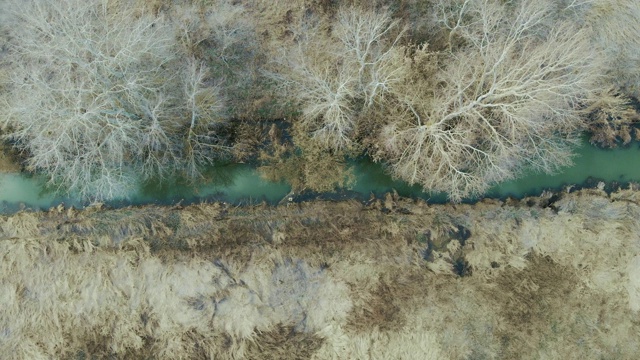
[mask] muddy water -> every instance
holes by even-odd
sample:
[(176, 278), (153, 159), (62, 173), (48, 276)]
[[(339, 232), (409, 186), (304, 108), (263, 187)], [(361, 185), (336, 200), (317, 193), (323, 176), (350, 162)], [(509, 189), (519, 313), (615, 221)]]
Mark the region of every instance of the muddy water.
[[(290, 188), (286, 183), (274, 183), (263, 180), (249, 164), (226, 164), (209, 169), (211, 174), (215, 174), (210, 182), (195, 187), (178, 181), (161, 184), (146, 184), (122, 199), (109, 203), (114, 206), (162, 203), (192, 202), (204, 199), (240, 203), (252, 203), (264, 201), (271, 203), (277, 203), (289, 194)], [(595, 185), (599, 181), (624, 184), (635, 181), (640, 182), (640, 143), (635, 143), (628, 147), (609, 150), (598, 149), (585, 142), (576, 152), (575, 165), (555, 175), (526, 173), (519, 179), (499, 184), (489, 191), (487, 197), (502, 198), (507, 196), (522, 197), (539, 194), (546, 189), (556, 190), (568, 185)], [(24, 208), (45, 209), (62, 203), (78, 207), (86, 204), (76, 199), (44, 190), (44, 183), (40, 178), (16, 174), (0, 174), (0, 212), (8, 213)], [(410, 186), (403, 182), (395, 181), (385, 173), (381, 166), (365, 160), (353, 164), (357, 180), (353, 188), (332, 194), (322, 194), (328, 198), (339, 198), (352, 197), (367, 198), (372, 194), (380, 195), (394, 189), (402, 196), (423, 198), (433, 202), (446, 202), (446, 195), (425, 193), (419, 186)]]

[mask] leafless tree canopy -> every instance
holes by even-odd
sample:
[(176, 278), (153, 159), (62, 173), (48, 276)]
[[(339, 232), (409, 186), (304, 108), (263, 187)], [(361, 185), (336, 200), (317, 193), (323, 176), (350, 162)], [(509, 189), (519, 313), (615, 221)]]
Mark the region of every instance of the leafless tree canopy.
[[(286, 15), (288, 28), (282, 37), (260, 47), (271, 59), (265, 73), (280, 86), (283, 103), (292, 104), (300, 114), (287, 113), (295, 125), (294, 142), (308, 152), (337, 157), (365, 153), (386, 164), (393, 176), (423, 186), (426, 190), (447, 192), (453, 201), (484, 192), (491, 185), (517, 176), (526, 167), (550, 173), (571, 163), (571, 150), (578, 133), (587, 127), (585, 113), (597, 113), (604, 125), (616, 114), (627, 114), (628, 101), (615, 105), (618, 90), (632, 96), (637, 92), (637, 46), (639, 9), (632, 0), (436, 0), (428, 2), (430, 17), (419, 18), (434, 36), (423, 34), (420, 40), (408, 38), (406, 24), (390, 9), (375, 7), (337, 6), (332, 14), (307, 13), (296, 20)], [(2, 69), (10, 78), (0, 98), (6, 138), (27, 154), (27, 168), (48, 174), (50, 182), (94, 198), (113, 198), (135, 183), (133, 176), (160, 177), (180, 171), (196, 179), (202, 166), (228, 149), (219, 129), (241, 99), (251, 99), (247, 85), (255, 74), (245, 65), (255, 49), (252, 23), (243, 7), (229, 0), (214, 0), (207, 9), (189, 1), (173, 3), (166, 11), (148, 11), (136, 1), (100, 0), (7, 0), (1, 3), (4, 27), (11, 40), (8, 55), (2, 57)], [(602, 135), (615, 142), (617, 133)], [(624, 26), (612, 26), (620, 18)]]
[[(511, 5), (489, 0), (463, 0), (438, 2), (439, 20), (449, 32), (447, 50), (431, 57), (439, 63), (428, 79), (407, 79), (406, 85), (398, 90), (401, 110), (380, 133), (381, 157), (388, 161), (394, 175), (413, 183), (418, 183), (430, 190), (447, 191), (453, 201), (485, 191), (491, 184), (513, 178), (523, 166), (531, 166), (539, 171), (552, 172), (571, 163), (572, 136), (581, 126), (580, 110), (593, 96), (599, 80), (596, 61), (586, 33), (567, 23), (550, 23), (553, 16), (549, 2), (524, 0)], [(427, 52), (429, 48), (420, 48), (417, 52)], [(408, 71), (410, 77), (420, 69)], [(421, 81), (430, 82), (427, 87)]]
[(326, 25), (317, 19), (300, 25), (295, 31), (297, 35), (296, 43), (278, 59), (278, 71), (270, 75), (284, 85), (288, 93), (301, 107), (303, 124), (324, 147), (338, 151), (352, 146), (357, 113), (364, 108), (371, 106), (388, 91), (391, 84), (400, 80), (400, 75), (395, 68), (393, 60), (397, 57), (399, 48), (394, 47), (404, 31), (397, 21), (392, 20), (388, 12), (365, 11), (355, 8), (344, 8), (339, 11), (338, 16), (329, 36), (324, 35)]
[(214, 158), (224, 148), (214, 129), (223, 119), (224, 100), (219, 87), (222, 79), (212, 79), (206, 65), (189, 54), (189, 46), (195, 46), (215, 30), (211, 24), (202, 25), (198, 16), (168, 18), (162, 15), (153, 15), (135, 7), (132, 2), (121, 2), (106, 0), (72, 0), (50, 1), (6, 1), (1, 10), (11, 14), (6, 26), (12, 38), (7, 64), (11, 77), (4, 105), (6, 136), (28, 154), (27, 168), (45, 173), (53, 184), (78, 193), (84, 198), (103, 199), (120, 196), (140, 178), (166, 175), (185, 168), (190, 176), (199, 176), (198, 167)]
[[(426, 190), (447, 192), (453, 201), (484, 192), (491, 184), (513, 178), (525, 166), (550, 173), (571, 163), (571, 149), (577, 132), (584, 127), (582, 110), (592, 101), (601, 81), (600, 65), (592, 46), (590, 33), (563, 13), (580, 10), (589, 4), (526, 0), (510, 2), (491, 0), (439, 0), (434, 3), (435, 27), (443, 30), (445, 44), (433, 49), (428, 44), (400, 45), (401, 26), (386, 13), (347, 8), (339, 10), (334, 23), (312, 31), (313, 37), (299, 36), (299, 40), (286, 54), (286, 65), (276, 77), (291, 89), (291, 94), (301, 105), (303, 122), (312, 134), (330, 148), (338, 149), (351, 146), (353, 142), (364, 141), (376, 159), (387, 163), (393, 175), (408, 182), (421, 184)], [(357, 127), (377, 130), (367, 134), (353, 134)]]
[(584, 16), (585, 20), (590, 26), (593, 32), (593, 46), (597, 48), (600, 54), (606, 58), (605, 72), (611, 79), (612, 84), (623, 89), (625, 93), (636, 98), (640, 97), (640, 8), (635, 0), (575, 0)]

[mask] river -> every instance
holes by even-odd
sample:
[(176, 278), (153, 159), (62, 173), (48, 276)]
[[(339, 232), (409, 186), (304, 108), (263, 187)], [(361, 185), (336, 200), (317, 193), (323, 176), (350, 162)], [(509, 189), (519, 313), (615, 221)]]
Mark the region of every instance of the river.
[[(558, 190), (568, 185), (594, 185), (599, 181), (624, 184), (635, 181), (640, 182), (640, 143), (633, 143), (629, 146), (606, 150), (596, 148), (585, 141), (576, 151), (577, 155), (572, 166), (555, 175), (551, 175), (529, 172), (522, 175), (519, 179), (498, 184), (487, 193), (485, 197), (502, 198), (510, 196), (517, 198), (538, 195), (545, 190)], [(225, 201), (235, 203), (254, 203), (264, 201), (271, 203), (277, 203), (290, 193), (290, 187), (285, 183), (275, 183), (262, 180), (252, 166), (247, 164), (222, 164), (212, 169), (217, 175), (211, 183), (195, 187), (184, 184), (149, 184), (131, 193), (128, 198), (111, 202), (111, 206), (154, 204), (187, 203), (204, 200), (211, 201)], [(9, 213), (26, 208), (38, 210), (60, 205), (80, 207), (87, 205), (77, 199), (44, 190), (43, 181), (36, 176), (11, 173), (0, 175), (0, 213)], [(432, 194), (423, 192), (419, 186), (409, 186), (403, 182), (394, 180), (385, 173), (382, 166), (365, 160), (353, 163), (356, 181), (351, 189), (329, 194), (307, 195), (304, 199), (319, 196), (325, 198), (368, 198), (372, 193), (379, 196), (394, 189), (402, 196), (423, 198), (435, 203), (447, 201), (445, 194)]]

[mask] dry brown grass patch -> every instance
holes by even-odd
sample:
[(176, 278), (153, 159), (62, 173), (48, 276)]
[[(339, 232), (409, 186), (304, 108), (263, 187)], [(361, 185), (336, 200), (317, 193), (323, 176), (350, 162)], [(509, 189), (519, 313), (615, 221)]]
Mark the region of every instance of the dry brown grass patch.
[(303, 360), (312, 358), (312, 356), (322, 345), (323, 339), (318, 336), (297, 332), (293, 327), (277, 325), (273, 330), (259, 332), (255, 338), (248, 343), (245, 358), (259, 360)]
[(504, 356), (509, 359), (524, 353), (533, 354), (544, 341), (544, 337), (549, 336), (555, 323), (562, 323), (566, 321), (566, 316), (563, 311), (571, 311), (565, 308), (567, 299), (576, 297), (575, 291), (580, 287), (580, 282), (572, 269), (555, 263), (550, 258), (533, 255), (526, 269), (518, 271), (506, 271), (500, 276), (495, 279), (495, 288), (490, 287), (486, 292), (486, 296), (496, 303), (500, 318), (506, 321), (498, 335), (503, 341), (505, 348)]

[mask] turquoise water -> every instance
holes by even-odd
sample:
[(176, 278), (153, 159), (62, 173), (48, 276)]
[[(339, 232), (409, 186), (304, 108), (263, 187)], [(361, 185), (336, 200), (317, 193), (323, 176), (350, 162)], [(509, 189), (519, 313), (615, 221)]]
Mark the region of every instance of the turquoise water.
[[(137, 191), (130, 194), (128, 198), (109, 203), (114, 206), (147, 204), (188, 203), (196, 201), (225, 201), (235, 203), (256, 203), (264, 201), (271, 203), (276, 203), (288, 195), (291, 189), (286, 183), (274, 183), (263, 180), (250, 164), (227, 164), (214, 167), (209, 170), (211, 177), (210, 181), (195, 187), (178, 181), (172, 183), (154, 184), (146, 184)], [(502, 198), (511, 196), (519, 198), (539, 194), (546, 189), (557, 190), (568, 185), (582, 185), (590, 179), (593, 185), (598, 181), (625, 183), (635, 181), (640, 182), (640, 143), (634, 143), (627, 147), (608, 150), (597, 149), (586, 142), (576, 150), (574, 165), (555, 175), (532, 173), (526, 173), (517, 180), (501, 183), (494, 187), (488, 192), (487, 197)], [(37, 178), (19, 174), (0, 174), (0, 212), (12, 212), (22, 208), (45, 209), (62, 203), (79, 207), (85, 204), (76, 199), (44, 191), (43, 181)], [(356, 182), (352, 188), (335, 194), (322, 194), (326, 197), (354, 197), (367, 198), (372, 194), (381, 195), (394, 189), (402, 196), (423, 198), (433, 202), (446, 202), (446, 195), (425, 193), (419, 186), (412, 186), (400, 181), (395, 181), (385, 173), (382, 166), (363, 159), (353, 164), (356, 177)]]
[[(495, 198), (502, 198), (510, 197), (520, 198), (538, 195), (545, 190), (558, 190), (566, 186), (573, 185), (581, 186), (588, 182), (596, 183), (599, 181), (624, 183), (633, 182), (640, 182), (640, 142), (633, 143), (626, 147), (611, 149), (599, 149), (585, 141), (576, 151), (573, 167), (564, 168), (561, 172), (554, 175), (532, 172), (523, 173), (518, 179), (501, 183), (491, 188), (485, 196)], [(356, 165), (357, 182), (353, 190), (360, 192), (373, 192), (377, 194), (387, 192), (395, 189), (401, 196), (420, 197), (436, 202), (446, 201), (446, 194), (436, 194), (424, 193), (420, 186), (410, 186), (404, 182), (394, 181), (386, 174), (381, 166), (367, 161), (363, 161)]]
[[(217, 166), (209, 170), (216, 175), (206, 183), (195, 186), (178, 181), (161, 183), (151, 183), (143, 184), (137, 191), (130, 193), (127, 197), (108, 203), (113, 206), (150, 204), (187, 203), (203, 200), (218, 201), (225, 201), (233, 203), (255, 203), (265, 201), (271, 203), (276, 203), (289, 193), (291, 187), (285, 183), (274, 183), (263, 180), (251, 166), (246, 164), (227, 164)], [(45, 183), (41, 178), (9, 173), (0, 175), (0, 212), (12, 212), (23, 208), (38, 209), (44, 209), (61, 204), (68, 206), (81, 207), (88, 204), (70, 196), (61, 195), (50, 191), (44, 191)]]
[(608, 183), (617, 182), (623, 184), (631, 182), (640, 182), (640, 143), (632, 143), (628, 147), (612, 149), (599, 149), (585, 142), (576, 152), (577, 156), (574, 160), (574, 166), (566, 168), (560, 173), (552, 175), (537, 173), (528, 173), (516, 180), (505, 182), (494, 187), (487, 195), (493, 197), (504, 197), (510, 195), (516, 197), (521, 197), (540, 194), (544, 189), (557, 189), (569, 185), (582, 185), (591, 178), (592, 182), (603, 181)]

